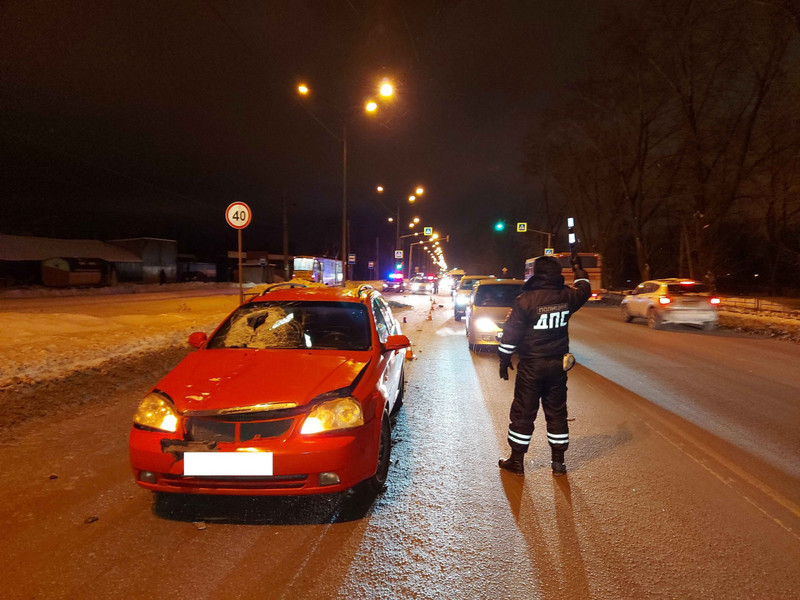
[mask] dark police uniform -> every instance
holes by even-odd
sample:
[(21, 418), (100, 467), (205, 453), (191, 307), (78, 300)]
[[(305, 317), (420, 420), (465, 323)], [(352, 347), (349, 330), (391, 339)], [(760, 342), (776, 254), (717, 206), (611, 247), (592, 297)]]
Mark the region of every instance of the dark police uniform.
[(513, 453), (510, 461), (517, 461), (509, 467), (501, 462), (500, 466), (517, 473), (523, 473), (522, 456), (527, 452), (534, 428), (534, 423), (541, 400), (547, 426), (547, 438), (552, 450), (553, 470), (564, 469), (563, 457), (569, 443), (569, 432), (567, 420), (567, 375), (564, 369), (564, 355), (569, 352), (568, 323), (572, 314), (585, 304), (591, 294), (591, 287), (586, 273), (579, 264), (574, 265), (574, 287), (566, 286), (558, 261), (551, 257), (538, 258), (534, 266), (534, 275), (526, 281), (504, 325), (499, 352), (501, 363), (501, 377), (508, 378), (503, 366), (509, 366), (512, 353), (519, 353), (513, 402), (510, 411), (508, 441)]

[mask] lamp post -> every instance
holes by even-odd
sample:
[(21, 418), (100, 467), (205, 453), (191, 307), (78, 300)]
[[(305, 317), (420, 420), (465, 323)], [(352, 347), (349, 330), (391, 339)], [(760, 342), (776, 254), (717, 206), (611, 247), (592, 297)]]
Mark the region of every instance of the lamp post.
[[(337, 111), (342, 121), (342, 130), (341, 139), (320, 119), (304, 105), (301, 105), (312, 118), (326, 131), (342, 144), (342, 234), (341, 251), (342, 273), (342, 286), (346, 285), (347, 279), (348, 258), (347, 249), (347, 128), (352, 110), (347, 111), (343, 110), (327, 100), (326, 103)], [(379, 86), (379, 96), (386, 99), (393, 96), (393, 85), (385, 78)], [(296, 91), (303, 97), (308, 97), (311, 91), (310, 87), (304, 83), (299, 83)], [(369, 99), (364, 106), (365, 111), (370, 114), (374, 114), (378, 108), (376, 101)]]

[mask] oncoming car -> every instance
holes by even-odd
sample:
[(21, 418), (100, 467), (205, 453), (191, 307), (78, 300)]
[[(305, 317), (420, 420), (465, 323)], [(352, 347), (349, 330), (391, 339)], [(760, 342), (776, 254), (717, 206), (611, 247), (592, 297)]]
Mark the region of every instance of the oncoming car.
[(129, 439), (130, 464), (137, 484), (157, 492), (244, 495), (297, 495), (335, 492), (354, 488), (373, 496), (381, 491), (387, 476), (391, 445), (391, 416), (403, 403), (405, 349), (410, 345), (382, 296), (368, 285), (355, 289), (298, 286), (279, 283), (236, 309), (208, 338), (203, 332), (192, 333), (188, 342), (199, 349), (186, 357), (147, 394), (135, 413)]
[(432, 278), (430, 279), (424, 276), (415, 276), (409, 280), (408, 289), (412, 294), (423, 293), (431, 294), (434, 289), (434, 284)]
[(465, 275), (460, 279), (454, 295), (454, 316), (456, 321), (460, 321), (462, 317), (466, 315), (466, 308), (469, 303), (473, 286), (476, 281), (493, 278), (493, 276), (471, 275)]
[(717, 308), (720, 302), (719, 298), (712, 295), (706, 285), (690, 279), (666, 278), (642, 282), (629, 294), (624, 297), (621, 304), (622, 317), (627, 323), (636, 318), (644, 318), (651, 328), (657, 329), (666, 324), (683, 324), (699, 326), (707, 330), (715, 329), (718, 324)]
[(517, 296), (521, 293), (524, 280), (514, 279), (484, 279), (475, 283), (469, 305), (467, 309), (465, 327), (470, 349), (476, 351), (483, 346), (496, 346), (500, 343), (497, 338)]

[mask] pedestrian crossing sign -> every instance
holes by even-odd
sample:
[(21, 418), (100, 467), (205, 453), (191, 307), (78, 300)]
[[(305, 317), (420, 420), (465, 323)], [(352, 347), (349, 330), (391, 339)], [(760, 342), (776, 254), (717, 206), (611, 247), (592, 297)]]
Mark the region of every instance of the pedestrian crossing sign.
[(424, 227), (424, 229), (423, 234), (426, 236), (431, 236), (433, 233), (433, 228), (431, 227)]
[(526, 232), (527, 230), (527, 223), (525, 222), (518, 222), (517, 225), (517, 232)]
[(546, 255), (544, 256), (550, 256), (554, 255), (554, 248), (545, 248), (544, 254)]

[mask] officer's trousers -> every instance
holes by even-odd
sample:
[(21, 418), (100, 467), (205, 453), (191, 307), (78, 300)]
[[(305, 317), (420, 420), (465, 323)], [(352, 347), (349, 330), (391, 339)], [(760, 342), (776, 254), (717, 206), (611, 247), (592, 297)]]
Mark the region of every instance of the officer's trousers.
[(527, 452), (534, 429), (534, 422), (541, 402), (545, 416), (548, 442), (551, 447), (553, 460), (563, 461), (563, 456), (568, 447), (569, 435), (567, 416), (567, 374), (563, 369), (563, 356), (533, 359), (521, 358), (518, 364), (513, 400), (510, 411), (510, 424), (508, 434), (508, 441), (513, 451)]

